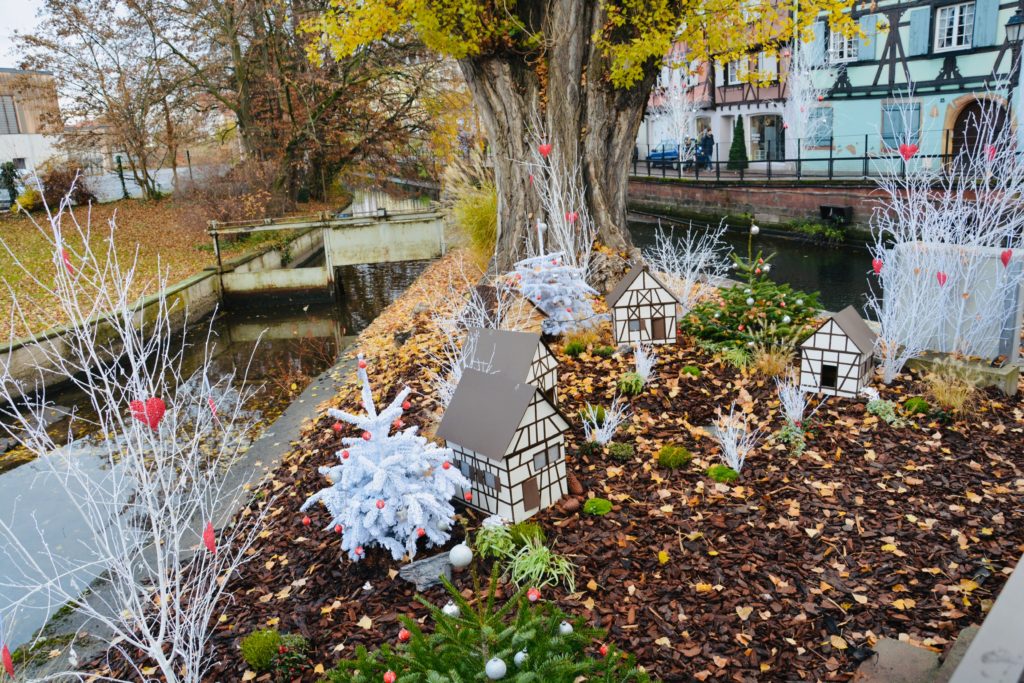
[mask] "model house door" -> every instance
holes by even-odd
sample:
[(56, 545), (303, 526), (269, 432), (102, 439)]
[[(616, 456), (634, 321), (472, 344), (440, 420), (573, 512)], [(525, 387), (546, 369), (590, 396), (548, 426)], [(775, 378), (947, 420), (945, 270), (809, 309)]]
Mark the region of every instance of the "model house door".
[(540, 504), (540, 495), (536, 477), (531, 477), (523, 481), (522, 486), (524, 508), (526, 512), (539, 508)]
[(667, 338), (666, 331), (666, 319), (663, 317), (652, 318), (652, 329), (651, 338), (657, 340), (662, 340)]

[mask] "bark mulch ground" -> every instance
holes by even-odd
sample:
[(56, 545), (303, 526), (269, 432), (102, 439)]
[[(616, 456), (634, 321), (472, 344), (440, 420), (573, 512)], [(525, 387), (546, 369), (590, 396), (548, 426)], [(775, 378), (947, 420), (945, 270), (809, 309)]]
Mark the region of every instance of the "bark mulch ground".
[[(981, 621), (1024, 549), (1020, 511), (1024, 502), (1024, 403), (986, 392), (966, 419), (943, 424), (920, 417), (897, 429), (866, 413), (863, 401), (831, 399), (821, 409), (806, 453), (794, 459), (782, 445), (768, 440), (751, 456), (736, 485), (715, 484), (703, 471), (717, 460), (717, 449), (702, 429), (735, 400), (774, 431), (782, 425), (772, 381), (746, 375), (685, 344), (660, 348), (655, 380), (632, 403), (633, 418), (616, 440), (636, 444), (637, 456), (623, 463), (603, 455), (579, 456), (576, 446), (583, 438), (576, 414), (585, 402), (608, 404), (618, 375), (631, 368), (630, 357), (560, 356), (560, 400), (574, 427), (569, 446), (570, 465), (591, 495), (611, 499), (614, 510), (600, 518), (554, 508), (537, 515), (554, 549), (571, 557), (578, 567), (576, 594), (545, 591), (569, 611), (587, 616), (656, 677), (666, 681), (737, 681), (848, 680), (877, 637), (897, 637), (941, 652), (963, 628)], [(254, 558), (234, 584), (234, 602), (228, 605), (211, 644), (211, 681), (249, 680), (237, 647), (242, 636), (267, 625), (307, 635), (314, 647), (307, 682), (362, 643), (370, 648), (395, 639), (399, 613), (425, 618), (411, 585), (395, 577), (399, 564), (375, 555), (358, 564), (340, 560), (335, 535), (320, 528), (328, 521), (323, 511), (314, 511), (310, 527), (303, 527), (298, 505), (323, 483), (315, 468), (333, 461), (339, 438), (320, 417), (267, 480), (267, 489), (280, 496)], [(436, 417), (421, 359), (437, 343), (426, 310), (415, 302), (430, 301), (450, 261), (441, 261), (361, 339), (375, 390), (389, 396), (406, 382), (420, 395), (406, 422), (425, 426)], [(696, 457), (688, 467), (672, 471), (658, 467), (654, 454), (667, 442), (691, 447)], [(898, 401), (921, 392), (913, 377), (905, 377), (881, 394)], [(335, 400), (336, 405), (356, 409), (354, 385)], [(467, 510), (462, 517), (471, 530), (483, 515)], [(425, 597), (443, 604), (443, 590), (431, 589)], [(679, 372), (688, 364), (702, 369), (697, 378)], [(465, 534), (456, 527), (453, 543)]]

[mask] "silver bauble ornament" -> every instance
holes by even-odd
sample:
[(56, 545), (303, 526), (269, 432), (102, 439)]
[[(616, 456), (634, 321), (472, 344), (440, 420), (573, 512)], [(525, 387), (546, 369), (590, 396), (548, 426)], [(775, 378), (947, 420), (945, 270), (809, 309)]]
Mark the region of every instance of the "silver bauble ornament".
[(453, 618), (458, 618), (462, 615), (460, 609), (453, 601), (448, 601), (442, 608), (442, 612), (446, 615)]
[(561, 635), (568, 635), (573, 633), (573, 627), (570, 623), (566, 621), (562, 621), (559, 626), (559, 631)]
[(505, 663), (502, 659), (495, 657), (488, 661), (485, 666), (485, 673), (490, 680), (498, 680), (504, 678), (507, 672), (507, 667)]
[(471, 562), (473, 558), (472, 550), (465, 543), (460, 543), (453, 547), (449, 552), (449, 561), (455, 569), (461, 569), (467, 567)]
[(521, 667), (527, 659), (528, 654), (526, 650), (521, 650), (514, 655), (514, 662), (517, 667)]

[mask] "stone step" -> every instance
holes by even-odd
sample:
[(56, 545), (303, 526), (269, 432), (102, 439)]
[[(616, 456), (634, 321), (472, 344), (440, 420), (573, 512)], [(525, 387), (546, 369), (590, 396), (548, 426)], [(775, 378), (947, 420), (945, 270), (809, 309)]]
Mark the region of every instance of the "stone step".
[(857, 683), (948, 683), (977, 632), (979, 627), (971, 626), (962, 631), (940, 665), (940, 655), (927, 649), (889, 638), (882, 638), (874, 646), (875, 656), (865, 661), (858, 669), (853, 679)]

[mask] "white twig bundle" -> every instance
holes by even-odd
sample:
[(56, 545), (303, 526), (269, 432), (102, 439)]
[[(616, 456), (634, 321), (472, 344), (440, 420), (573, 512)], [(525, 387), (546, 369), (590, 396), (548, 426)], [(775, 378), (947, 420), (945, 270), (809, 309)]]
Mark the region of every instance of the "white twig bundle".
[(808, 414), (809, 400), (810, 393), (801, 389), (799, 381), (795, 373), (790, 372), (783, 378), (775, 378), (777, 392), (784, 417), (789, 424), (798, 428), (802, 427), (804, 422), (811, 417), (824, 404), (824, 400)]
[(748, 414), (741, 412), (737, 414), (735, 402), (730, 407), (729, 416), (720, 416), (716, 421), (712, 435), (719, 445), (721, 458), (726, 465), (738, 473), (742, 470), (749, 453), (756, 449), (763, 433), (760, 428), (751, 429)]
[[(115, 225), (112, 219), (105, 254), (92, 252), (88, 224), (80, 225), (65, 201), (41, 228), (53, 253), (52, 270), (31, 272), (11, 253), (23, 275), (29, 277), (63, 313), (68, 323), (63, 346), (40, 343), (33, 348), (39, 381), (19, 407), (5, 410), (5, 430), (37, 456), (37, 466), (64, 496), (53, 503), (74, 508), (82, 522), (78, 535), (58, 545), (42, 528), (0, 519), (0, 549), (17, 569), (0, 577), (0, 586), (19, 597), (0, 607), (7, 614), (29, 609), (53, 610), (68, 604), (82, 617), (91, 636), (102, 639), (136, 669), (132, 678), (147, 679), (133, 653), (140, 650), (167, 682), (200, 682), (211, 662), (204, 652), (230, 579), (245, 561), (272, 501), (251, 502), (235, 525), (231, 523), (233, 510), (247, 495), (230, 469), (249, 442), (243, 417), (243, 396), (232, 389), (231, 378), (211, 381), (212, 345), (207, 335), (201, 361), (193, 371), (184, 367), (186, 341), (175, 341), (169, 303), (162, 293), (144, 317), (136, 306), (137, 263), (121, 264), (115, 246)], [(87, 399), (92, 415), (68, 414), (67, 438), (84, 430), (97, 436), (56, 441), (47, 428), (46, 412), (54, 408), (41, 388), (44, 375), (62, 377)], [(9, 365), (0, 366), (0, 403), (14, 405), (19, 393)], [(105, 466), (96, 469), (82, 447), (100, 455)], [(166, 285), (166, 275), (157, 273), (151, 284), (161, 293)], [(27, 323), (28, 313), (15, 298), (14, 315)], [(108, 315), (100, 325), (91, 324), (95, 316)]]
[(646, 384), (652, 376), (653, 370), (657, 360), (657, 354), (651, 344), (637, 343), (634, 346), (634, 355), (635, 373), (643, 379)]
[(600, 419), (599, 408), (588, 403), (582, 412), (583, 426), (586, 440), (604, 445), (611, 441), (621, 424), (629, 418), (628, 404), (616, 396), (608, 407), (604, 409), (604, 420)]
[(722, 240), (727, 227), (722, 220), (716, 228), (696, 229), (691, 225), (677, 238), (673, 230), (665, 231), (659, 226), (655, 233), (655, 245), (646, 251), (644, 256), (652, 270), (662, 275), (666, 285), (678, 299), (684, 315), (716, 289), (715, 281), (729, 271), (729, 254), (732, 248)]

